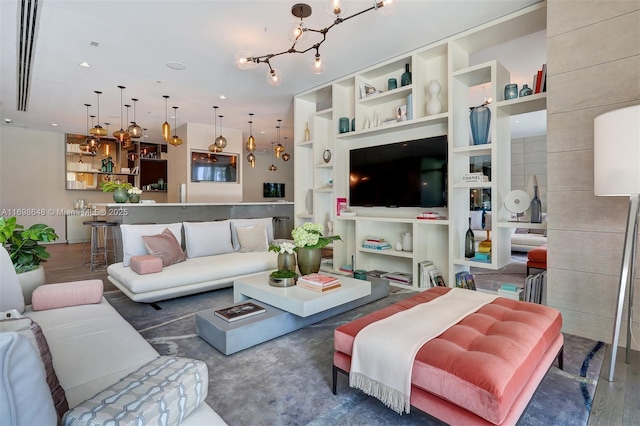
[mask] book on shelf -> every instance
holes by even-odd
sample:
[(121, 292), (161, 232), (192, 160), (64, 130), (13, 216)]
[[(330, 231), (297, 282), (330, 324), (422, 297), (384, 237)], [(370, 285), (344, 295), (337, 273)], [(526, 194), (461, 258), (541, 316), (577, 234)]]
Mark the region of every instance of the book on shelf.
[(455, 273), (456, 287), (466, 289), (472, 290), (476, 290), (475, 280), (473, 276), (470, 272), (466, 271)]
[(367, 237), (365, 240), (365, 242), (376, 243), (384, 243), (387, 241), (383, 238), (377, 237)]
[(412, 274), (400, 272), (390, 272), (392, 273), (387, 273), (382, 276), (382, 278), (388, 279), (388, 280), (404, 284), (412, 284)]
[(353, 271), (353, 266), (351, 265), (344, 265), (340, 267), (339, 270), (343, 272), (352, 273)]
[(436, 269), (432, 261), (428, 260), (423, 260), (425, 261), (418, 262), (418, 288), (427, 288), (432, 287), (431, 281), (430, 277), (429, 272)]
[(302, 281), (298, 278), (297, 285), (298, 287), (307, 289), (318, 292), (323, 292), (335, 289), (341, 287), (341, 283), (339, 281), (334, 284), (327, 286), (321, 286), (310, 284), (307, 282)]
[(321, 274), (319, 273), (313, 273), (302, 276), (298, 278), (298, 282), (301, 281), (310, 285), (319, 286), (327, 286), (332, 285), (336, 283), (339, 283), (339, 279), (335, 277)]
[(446, 284), (442, 275), (437, 269), (429, 270), (429, 274), (432, 287), (435, 287), (442, 286), (446, 287)]
[(338, 197), (336, 200), (336, 216), (340, 216), (343, 211), (347, 210), (347, 199), (344, 197)]
[(371, 270), (366, 274), (372, 277), (378, 278), (382, 278), (383, 275), (387, 274), (387, 271), (377, 270)]
[(238, 305), (216, 310), (214, 314), (228, 322), (232, 322), (238, 320), (246, 318), (266, 312), (266, 309), (254, 303), (250, 302), (246, 302)]
[(364, 243), (362, 247), (364, 248), (378, 250), (385, 250), (390, 249), (393, 247), (391, 245), (387, 243), (383, 245), (378, 245), (368, 244)]

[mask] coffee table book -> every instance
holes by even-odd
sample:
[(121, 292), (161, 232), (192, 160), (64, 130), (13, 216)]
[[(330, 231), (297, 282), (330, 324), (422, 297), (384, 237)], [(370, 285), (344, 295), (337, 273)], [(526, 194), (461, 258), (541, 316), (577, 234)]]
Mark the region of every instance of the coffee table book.
[(341, 283), (339, 281), (336, 283), (327, 286), (323, 286), (311, 284), (298, 280), (297, 285), (299, 287), (307, 289), (318, 292), (323, 292), (341, 287)]
[(298, 282), (302, 282), (310, 285), (323, 286), (328, 286), (333, 285), (340, 282), (337, 278), (330, 276), (324, 275), (317, 273), (310, 274), (299, 277)]
[(238, 305), (214, 311), (215, 315), (229, 322), (231, 322), (249, 317), (263, 313), (267, 310), (266, 309), (258, 305), (251, 302), (247, 302)]

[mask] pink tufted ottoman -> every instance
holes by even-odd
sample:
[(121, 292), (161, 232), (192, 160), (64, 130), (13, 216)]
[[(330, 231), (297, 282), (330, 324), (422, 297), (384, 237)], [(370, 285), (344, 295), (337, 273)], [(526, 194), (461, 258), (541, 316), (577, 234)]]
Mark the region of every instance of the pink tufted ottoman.
[[(563, 338), (561, 332), (562, 320), (560, 312), (546, 306), (513, 300), (499, 297), (428, 342), (419, 350), (413, 363), (411, 395), (411, 405), (449, 424), (515, 424), (527, 405), (538, 385), (556, 358), (561, 369)], [(352, 349), (356, 334), (367, 325), (401, 311), (437, 298), (451, 290), (445, 287), (436, 287), (341, 326), (335, 330), (334, 339), (333, 393), (336, 393), (337, 372), (347, 374), (350, 370)]]

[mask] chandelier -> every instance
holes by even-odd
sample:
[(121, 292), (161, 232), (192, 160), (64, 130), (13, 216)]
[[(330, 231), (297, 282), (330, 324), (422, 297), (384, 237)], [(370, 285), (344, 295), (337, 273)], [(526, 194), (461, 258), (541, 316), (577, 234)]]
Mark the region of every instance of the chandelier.
[[(325, 71), (325, 64), (320, 53), (320, 46), (326, 39), (327, 33), (335, 26), (343, 22), (372, 10), (377, 10), (382, 7), (390, 5), (394, 0), (374, 0), (372, 6), (345, 17), (346, 6), (344, 0), (329, 0), (327, 8), (330, 14), (336, 18), (331, 25), (322, 29), (305, 28), (303, 20), (311, 15), (312, 9), (308, 4), (299, 3), (292, 6), (291, 11), (292, 15), (301, 20), (288, 31), (288, 37), (293, 43), (289, 49), (276, 53), (271, 53), (255, 56), (250, 52), (243, 50), (236, 53), (235, 62), (239, 69), (244, 70), (256, 68), (258, 64), (263, 63), (267, 65), (269, 70), (266, 76), (267, 82), (272, 86), (280, 86), (282, 79), (281, 71), (272, 67), (271, 59), (286, 54), (298, 53), (302, 54), (315, 50), (315, 55), (310, 58), (309, 67), (313, 73), (320, 74)], [(307, 48), (298, 48), (297, 44), (306, 40), (309, 31), (321, 35), (321, 40)]]

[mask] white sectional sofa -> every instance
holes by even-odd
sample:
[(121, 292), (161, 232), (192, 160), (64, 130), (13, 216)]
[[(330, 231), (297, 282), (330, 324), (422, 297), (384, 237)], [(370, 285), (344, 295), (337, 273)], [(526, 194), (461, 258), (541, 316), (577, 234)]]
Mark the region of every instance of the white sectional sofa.
[[(123, 251), (123, 262), (110, 265), (107, 270), (109, 280), (131, 299), (135, 301), (148, 303), (229, 286), (233, 284), (234, 280), (247, 275), (277, 269), (277, 255), (267, 251), (269, 245), (274, 239), (272, 217), (253, 219), (237, 219), (209, 222), (190, 222), (155, 225), (120, 225)], [(140, 273), (132, 268), (132, 257), (151, 254), (160, 257), (167, 257), (167, 251), (163, 246), (158, 251), (149, 245), (149, 236), (157, 237), (167, 229), (172, 233), (180, 247), (184, 248), (184, 257), (180, 258), (181, 253), (170, 253), (169, 257), (181, 259), (175, 263), (163, 262), (162, 271), (151, 273)]]
[[(108, 404), (87, 405), (86, 401), (100, 392), (107, 392), (121, 381), (144, 366), (163, 359), (128, 322), (127, 323), (102, 296), (102, 280), (93, 280), (41, 286), (33, 292), (33, 304), (25, 307), (23, 293), (6, 250), (0, 246), (0, 310), (3, 314), (0, 324), (0, 369), (2, 376), (0, 383), (0, 424), (55, 426), (63, 414), (67, 424), (89, 424), (89, 421), (73, 421), (71, 413), (90, 410), (101, 414), (103, 409), (116, 409)], [(195, 386), (187, 386), (182, 389), (188, 397), (197, 399), (194, 408), (180, 424), (185, 425), (225, 425), (224, 421), (203, 400), (206, 395), (208, 381), (206, 371), (201, 378), (204, 394)], [(15, 327), (24, 321), (37, 323), (45, 338), (49, 354), (45, 356), (41, 345), (29, 340), (35, 333), (28, 329), (16, 332)], [(46, 366), (54, 369), (54, 375), (62, 388), (68, 410), (61, 414), (59, 393), (55, 393), (55, 406), (52, 385), (47, 380)], [(174, 408), (173, 417), (160, 415), (157, 424), (176, 424)], [(148, 405), (161, 406), (164, 392), (155, 394)], [(151, 415), (147, 411), (146, 420), (151, 421)], [(119, 424), (134, 424), (124, 421)], [(200, 391), (199, 397), (192, 396)]]

